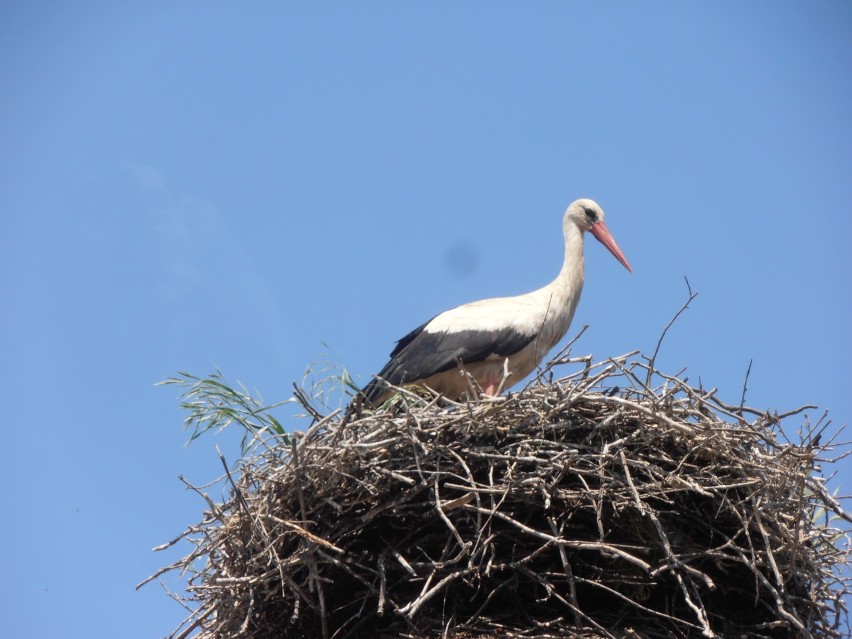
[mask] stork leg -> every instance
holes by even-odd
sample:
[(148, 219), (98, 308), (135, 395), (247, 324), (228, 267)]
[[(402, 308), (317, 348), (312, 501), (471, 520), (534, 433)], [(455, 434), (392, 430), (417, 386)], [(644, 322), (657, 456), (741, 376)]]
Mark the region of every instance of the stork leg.
[(498, 377), (496, 372), (489, 372), (486, 377), (484, 388), (484, 395), (489, 397), (493, 397), (497, 395), (498, 391)]
[(500, 370), (494, 369), (488, 370), (482, 383), (483, 395), (490, 397), (495, 397), (500, 395), (512, 373), (509, 369), (509, 359), (505, 357)]

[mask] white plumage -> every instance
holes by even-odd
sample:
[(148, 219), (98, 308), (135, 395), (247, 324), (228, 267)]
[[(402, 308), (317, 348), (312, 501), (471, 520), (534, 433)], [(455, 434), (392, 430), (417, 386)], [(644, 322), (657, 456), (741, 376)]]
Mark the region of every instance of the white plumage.
[(562, 268), (556, 278), (544, 287), (523, 295), (482, 300), (463, 305), (441, 313), (400, 339), (382, 371), (363, 390), (362, 395), (368, 404), (379, 405), (392, 393), (388, 385), (421, 385), (454, 400), (470, 395), (472, 384), (461, 369), (474, 379), (484, 393), (491, 395), (520, 381), (532, 371), (567, 332), (581, 294), (584, 278), (583, 235), (590, 231), (628, 270), (632, 269), (604, 223), (604, 213), (598, 204), (588, 199), (578, 199), (568, 207), (563, 218), (565, 254)]

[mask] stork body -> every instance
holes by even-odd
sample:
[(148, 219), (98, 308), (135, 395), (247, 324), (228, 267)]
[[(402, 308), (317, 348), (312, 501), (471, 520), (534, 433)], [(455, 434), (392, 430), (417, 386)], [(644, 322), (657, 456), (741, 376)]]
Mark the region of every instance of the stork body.
[(584, 280), (583, 237), (587, 230), (600, 240), (628, 270), (632, 269), (605, 225), (603, 210), (593, 200), (581, 199), (570, 204), (563, 218), (565, 253), (563, 265), (557, 277), (544, 287), (523, 295), (482, 300), (463, 305), (441, 313), (400, 339), (382, 371), (363, 390), (363, 399), (376, 407), (392, 394), (387, 385), (422, 385), (450, 399), (456, 400), (470, 394), (472, 386), (468, 376), (472, 377), (486, 395), (491, 395), (520, 381), (535, 369), (548, 352), (558, 343), (568, 330), (581, 294)]

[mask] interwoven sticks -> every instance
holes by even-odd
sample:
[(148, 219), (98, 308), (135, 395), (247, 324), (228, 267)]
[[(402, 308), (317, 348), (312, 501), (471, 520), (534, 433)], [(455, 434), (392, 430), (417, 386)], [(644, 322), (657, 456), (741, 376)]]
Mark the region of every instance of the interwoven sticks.
[(841, 637), (837, 624), (848, 583), (841, 573), (849, 543), (842, 530), (848, 517), (824, 487), (819, 466), (834, 447), (816, 442), (820, 424), (804, 428), (801, 444), (786, 443), (780, 432), (782, 416), (721, 404), (712, 392), (696, 389), (626, 357), (589, 367), (557, 381), (540, 381), (506, 399), (444, 406), (403, 395), (399, 407), (342, 421), (333, 417), (318, 422), (289, 447), (265, 446), (240, 463), (226, 504), (209, 504), (205, 519), (186, 533), (194, 552), (170, 568), (190, 571), (188, 593), (196, 612), (182, 632), (206, 638), (331, 637)]

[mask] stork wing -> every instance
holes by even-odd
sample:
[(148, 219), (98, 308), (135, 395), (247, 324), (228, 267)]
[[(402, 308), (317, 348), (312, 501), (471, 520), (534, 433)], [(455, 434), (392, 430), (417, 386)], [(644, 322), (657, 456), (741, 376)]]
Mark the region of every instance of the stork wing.
[[(534, 339), (536, 335), (525, 335), (512, 328), (493, 331), (479, 331), (471, 330), (451, 332), (445, 331), (433, 333), (429, 331), (427, 322), (402, 338), (392, 353), (390, 360), (377, 376), (392, 385), (400, 385), (420, 380), (456, 367), (459, 361), (463, 363), (473, 363), (496, 357), (506, 357), (521, 350)], [(383, 384), (375, 379), (364, 389), (365, 398), (372, 403), (383, 393)]]

